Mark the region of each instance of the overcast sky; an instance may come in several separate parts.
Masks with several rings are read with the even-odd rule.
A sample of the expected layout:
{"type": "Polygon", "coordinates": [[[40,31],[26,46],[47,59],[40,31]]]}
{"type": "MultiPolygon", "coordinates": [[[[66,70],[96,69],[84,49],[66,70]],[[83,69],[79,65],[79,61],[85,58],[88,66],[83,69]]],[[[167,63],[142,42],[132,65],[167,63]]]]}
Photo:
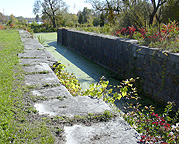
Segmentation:
{"type": "MultiPolygon", "coordinates": [[[[35,1],[36,0],[0,0],[0,12],[6,15],[10,15],[12,14],[16,16],[31,17],[35,17],[33,13],[33,5],[35,1]]],[[[85,0],[63,0],[65,1],[68,6],[69,4],[69,12],[73,13],[77,13],[78,11],[83,9],[85,7],[91,8],[90,5],[90,4],[85,3],[85,0]]]]}

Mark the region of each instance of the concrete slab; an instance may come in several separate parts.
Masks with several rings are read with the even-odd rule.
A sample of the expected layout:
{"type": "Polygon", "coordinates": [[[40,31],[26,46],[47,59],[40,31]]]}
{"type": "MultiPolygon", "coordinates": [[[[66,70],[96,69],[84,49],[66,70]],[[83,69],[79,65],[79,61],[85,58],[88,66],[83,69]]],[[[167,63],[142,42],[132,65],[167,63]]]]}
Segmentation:
{"type": "Polygon", "coordinates": [[[49,88],[44,89],[36,90],[31,91],[33,96],[43,96],[47,98],[56,98],[60,97],[64,98],[68,98],[72,97],[70,93],[68,91],[65,86],[61,85],[60,86],[49,88]]]}
{"type": "Polygon", "coordinates": [[[62,100],[54,99],[46,101],[40,103],[36,103],[34,106],[39,113],[40,115],[45,114],[49,115],[50,116],[62,116],[73,117],[77,115],[80,116],[88,115],[88,113],[102,113],[106,110],[110,110],[111,112],[111,109],[104,101],[90,98],[85,96],[80,96],[76,97],[70,97],[66,99],[62,100]]]}
{"type": "Polygon", "coordinates": [[[40,86],[47,85],[47,84],[50,85],[60,84],[60,81],[59,80],[54,73],[49,73],[47,74],[37,74],[29,75],[25,75],[25,84],[29,86],[36,85],[40,86]]]}
{"type": "Polygon", "coordinates": [[[27,44],[23,47],[27,50],[32,50],[45,49],[41,44],[28,44],[27,46],[27,44]]]}
{"type": "Polygon", "coordinates": [[[25,65],[33,65],[43,63],[47,63],[47,60],[43,58],[30,59],[26,59],[22,58],[24,59],[21,58],[21,60],[20,64],[25,65]]]}
{"type": "Polygon", "coordinates": [[[23,38],[21,39],[24,44],[28,45],[35,44],[39,44],[39,42],[34,39],[30,38],[23,38]]]}
{"type": "Polygon", "coordinates": [[[25,50],[24,53],[21,53],[17,55],[21,58],[21,63],[22,65],[26,64],[30,64],[32,65],[42,63],[48,63],[50,67],[51,65],[52,67],[53,63],[55,63],[57,60],[46,50],[25,50]]]}
{"type": "Polygon", "coordinates": [[[57,59],[53,56],[52,55],[48,50],[44,50],[46,57],[47,61],[56,62],[57,62],[57,59]]]}
{"type": "Polygon", "coordinates": [[[79,125],[67,126],[64,127],[66,139],[66,144],[136,144],[139,137],[139,134],[124,121],[121,117],[118,117],[113,119],[108,122],[98,123],[93,124],[90,126],[79,125]]]}
{"type": "Polygon", "coordinates": [[[26,37],[29,36],[29,33],[24,30],[19,30],[19,32],[21,36],[22,39],[24,36],[26,37]]]}
{"type": "Polygon", "coordinates": [[[25,53],[22,53],[18,54],[19,58],[28,57],[38,57],[36,58],[41,57],[46,57],[46,52],[45,54],[44,50],[29,50],[27,51],[27,50],[23,52],[25,53]]]}
{"type": "Polygon", "coordinates": [[[34,72],[45,72],[43,71],[48,72],[50,72],[48,73],[53,72],[52,70],[47,63],[39,63],[39,64],[27,66],[24,66],[22,67],[24,71],[28,73],[29,71],[29,73],[34,72]]]}

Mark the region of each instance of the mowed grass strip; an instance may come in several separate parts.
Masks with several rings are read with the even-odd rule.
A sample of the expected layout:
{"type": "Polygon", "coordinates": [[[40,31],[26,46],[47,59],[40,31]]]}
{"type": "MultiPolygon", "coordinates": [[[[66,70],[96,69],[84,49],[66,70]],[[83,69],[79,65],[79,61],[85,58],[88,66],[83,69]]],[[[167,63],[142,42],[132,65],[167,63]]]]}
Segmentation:
{"type": "Polygon", "coordinates": [[[21,41],[20,36],[17,30],[12,30],[0,30],[0,143],[54,143],[54,139],[50,131],[42,121],[32,120],[29,118],[30,114],[24,110],[25,106],[24,102],[23,97],[25,93],[23,83],[23,72],[19,63],[19,59],[17,54],[23,52],[24,47],[21,41]]]}

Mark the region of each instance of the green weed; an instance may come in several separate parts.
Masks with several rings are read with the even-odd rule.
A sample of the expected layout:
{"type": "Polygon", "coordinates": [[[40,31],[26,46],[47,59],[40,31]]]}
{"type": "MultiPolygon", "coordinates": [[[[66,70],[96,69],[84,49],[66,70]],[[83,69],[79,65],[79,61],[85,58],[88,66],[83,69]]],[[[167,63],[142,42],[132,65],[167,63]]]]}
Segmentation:
{"type": "Polygon", "coordinates": [[[37,39],[39,42],[40,43],[43,45],[45,41],[45,40],[42,36],[38,35],[40,36],[37,36],[37,39]]]}

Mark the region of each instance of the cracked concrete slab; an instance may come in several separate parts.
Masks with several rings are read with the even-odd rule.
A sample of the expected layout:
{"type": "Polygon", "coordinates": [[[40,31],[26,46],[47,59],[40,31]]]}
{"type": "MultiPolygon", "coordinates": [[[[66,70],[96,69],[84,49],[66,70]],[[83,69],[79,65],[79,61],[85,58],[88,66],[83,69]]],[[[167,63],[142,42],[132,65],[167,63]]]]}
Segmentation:
{"type": "Polygon", "coordinates": [[[50,72],[48,73],[52,72],[51,73],[53,72],[47,63],[38,63],[38,64],[26,66],[23,66],[23,70],[28,73],[37,72],[50,72]]]}
{"type": "Polygon", "coordinates": [[[21,39],[23,43],[24,42],[26,45],[31,44],[29,45],[34,44],[39,44],[39,42],[37,40],[33,39],[30,37],[24,38],[26,37],[22,37],[21,39]]]}
{"type": "Polygon", "coordinates": [[[59,80],[54,73],[49,73],[47,74],[37,74],[25,75],[25,84],[29,86],[37,85],[38,86],[51,85],[55,85],[60,84],[60,81],[59,80]]]}
{"type": "Polygon", "coordinates": [[[27,59],[23,58],[22,58],[20,62],[20,64],[25,65],[33,65],[43,63],[48,63],[46,59],[42,58],[37,58],[33,59],[27,58],[29,59],[25,58],[27,59]]]}
{"type": "Polygon", "coordinates": [[[29,57],[38,57],[36,58],[41,57],[46,57],[46,52],[45,54],[44,50],[29,50],[27,51],[27,50],[23,52],[25,53],[18,54],[19,58],[27,57],[31,58],[29,57]]]}
{"type": "Polygon", "coordinates": [[[68,91],[65,86],[61,85],[59,86],[50,88],[35,90],[31,91],[33,96],[43,96],[47,98],[59,98],[57,97],[67,98],[72,97],[70,93],[68,91]]]}
{"type": "Polygon", "coordinates": [[[33,44],[27,45],[27,44],[23,47],[27,50],[32,50],[45,49],[41,44],[33,44]]]}
{"type": "Polygon", "coordinates": [[[64,127],[66,139],[66,144],[133,144],[137,143],[137,139],[139,138],[139,134],[124,121],[121,117],[117,117],[109,121],[110,122],[95,123],[90,126],[79,125],[67,126],[64,127]]]}
{"type": "Polygon", "coordinates": [[[33,106],[39,111],[39,114],[46,114],[50,116],[62,116],[73,117],[77,115],[84,116],[89,114],[87,113],[93,113],[97,114],[102,113],[106,110],[112,111],[111,109],[104,101],[90,98],[91,97],[83,96],[79,96],[75,97],[70,97],[62,100],[56,99],[51,99],[47,101],[44,101],[40,103],[37,103],[33,106]]]}

